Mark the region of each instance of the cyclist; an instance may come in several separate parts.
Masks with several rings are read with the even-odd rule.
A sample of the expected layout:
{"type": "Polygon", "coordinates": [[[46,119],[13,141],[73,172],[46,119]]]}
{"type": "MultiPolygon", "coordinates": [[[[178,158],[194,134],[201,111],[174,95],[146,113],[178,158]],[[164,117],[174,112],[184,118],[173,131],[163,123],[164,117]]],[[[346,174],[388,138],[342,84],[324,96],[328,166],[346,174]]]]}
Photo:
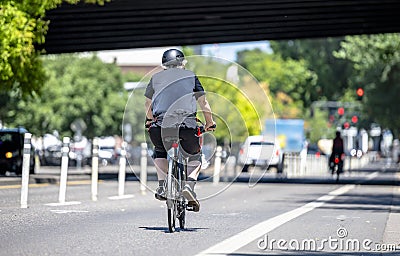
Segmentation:
{"type": "Polygon", "coordinates": [[[330,166],[334,166],[335,157],[338,156],[339,158],[339,163],[337,163],[339,167],[339,171],[343,171],[341,169],[343,165],[342,155],[344,152],[344,145],[342,137],[341,139],[341,134],[339,130],[338,132],[337,130],[335,139],[333,140],[332,153],[330,157],[330,166]]]}
{"type": "Polygon", "coordinates": [[[206,131],[213,130],[214,123],[210,106],[206,98],[204,90],[197,76],[191,71],[185,69],[186,61],[184,55],[180,50],[174,49],[170,49],[165,51],[162,57],[162,65],[164,70],[153,75],[145,91],[146,122],[145,126],[148,127],[149,136],[154,146],[154,160],[158,178],[159,186],[156,190],[155,197],[160,200],[166,200],[164,184],[168,170],[167,151],[170,147],[163,139],[167,129],[178,123],[182,124],[179,130],[180,143],[184,155],[189,158],[187,166],[187,181],[182,192],[184,197],[188,200],[188,205],[193,207],[194,211],[198,211],[200,206],[195,194],[194,189],[200,169],[201,161],[201,154],[200,141],[197,135],[197,120],[196,115],[198,102],[206,121],[205,126],[206,131]],[[184,118],[177,120],[173,114],[178,111],[185,113],[184,118]]]}

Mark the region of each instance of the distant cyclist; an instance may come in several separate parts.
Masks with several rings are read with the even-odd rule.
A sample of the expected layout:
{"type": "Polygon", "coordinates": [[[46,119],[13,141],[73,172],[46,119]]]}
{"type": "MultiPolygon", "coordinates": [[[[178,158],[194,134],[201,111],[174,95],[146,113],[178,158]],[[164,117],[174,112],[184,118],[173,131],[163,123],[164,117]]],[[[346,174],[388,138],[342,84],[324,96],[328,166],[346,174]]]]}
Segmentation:
{"type": "Polygon", "coordinates": [[[145,91],[146,123],[150,137],[155,149],[154,160],[158,178],[159,186],[156,190],[155,197],[160,200],[166,200],[164,184],[168,170],[167,151],[166,145],[163,139],[165,136],[164,128],[169,128],[178,123],[182,123],[179,133],[181,147],[186,155],[189,159],[187,172],[188,176],[186,184],[183,190],[184,197],[188,200],[188,204],[198,211],[200,205],[194,192],[194,188],[199,174],[201,162],[201,154],[200,141],[197,135],[197,120],[196,115],[198,102],[206,121],[205,126],[206,131],[213,129],[214,123],[210,106],[206,98],[205,92],[197,76],[191,71],[185,69],[186,61],[184,55],[180,50],[175,49],[171,49],[164,52],[162,59],[162,63],[164,70],[153,75],[145,91]],[[175,120],[175,115],[177,112],[184,113],[184,118],[180,120],[175,120]]]}
{"type": "Polygon", "coordinates": [[[343,165],[343,161],[342,156],[344,153],[344,143],[342,137],[341,139],[341,135],[340,131],[336,131],[336,136],[333,141],[332,152],[331,156],[330,157],[330,165],[331,167],[333,163],[338,164],[340,167],[340,171],[342,171],[341,168],[343,165]],[[339,162],[340,163],[335,163],[335,158],[338,158],[339,162]]]}

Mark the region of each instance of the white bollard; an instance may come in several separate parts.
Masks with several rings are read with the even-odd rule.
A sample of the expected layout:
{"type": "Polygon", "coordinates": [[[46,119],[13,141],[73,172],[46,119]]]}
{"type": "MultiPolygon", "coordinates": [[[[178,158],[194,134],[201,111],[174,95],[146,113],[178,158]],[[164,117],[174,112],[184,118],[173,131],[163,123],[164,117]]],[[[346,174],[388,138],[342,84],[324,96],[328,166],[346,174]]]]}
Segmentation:
{"type": "Polygon", "coordinates": [[[121,155],[119,160],[119,164],[118,183],[118,196],[115,196],[107,197],[111,200],[116,200],[132,198],[135,196],[130,194],[125,194],[125,190],[126,168],[126,151],[127,143],[123,142],[121,150],[121,155]]]}
{"type": "Polygon", "coordinates": [[[21,195],[21,208],[26,208],[28,207],[27,203],[28,199],[29,176],[30,162],[31,142],[31,136],[33,136],[29,133],[25,133],[24,142],[23,158],[22,173],[21,195]]]}
{"type": "Polygon", "coordinates": [[[97,201],[98,191],[98,164],[99,160],[98,159],[99,147],[98,142],[98,138],[94,138],[93,140],[92,155],[92,166],[91,185],[91,195],[92,201],[97,201]]]}
{"type": "Polygon", "coordinates": [[[66,190],[67,182],[68,162],[69,158],[68,156],[69,152],[69,148],[70,138],[69,137],[65,137],[63,138],[62,157],[61,167],[60,182],[59,199],[59,203],[63,204],[64,202],[65,204],[66,190]]]}
{"type": "Polygon", "coordinates": [[[124,141],[122,146],[121,153],[121,154],[119,162],[119,167],[118,184],[118,196],[122,197],[124,194],[124,190],[126,174],[126,152],[125,147],[126,149],[126,144],[124,141]]]}
{"type": "Polygon", "coordinates": [[[143,194],[146,192],[147,182],[147,143],[141,143],[141,158],[140,163],[141,167],[140,174],[140,190],[143,194]]]}
{"type": "Polygon", "coordinates": [[[222,148],[221,146],[217,146],[216,150],[214,166],[213,183],[215,185],[217,185],[219,182],[220,178],[221,164],[222,148]]]}

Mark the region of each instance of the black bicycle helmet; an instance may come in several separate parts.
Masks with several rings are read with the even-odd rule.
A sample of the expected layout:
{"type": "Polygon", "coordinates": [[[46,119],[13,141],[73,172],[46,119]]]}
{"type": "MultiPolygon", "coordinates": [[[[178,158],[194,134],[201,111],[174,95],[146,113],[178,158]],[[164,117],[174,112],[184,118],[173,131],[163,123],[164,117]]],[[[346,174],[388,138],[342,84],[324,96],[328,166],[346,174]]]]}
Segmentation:
{"type": "Polygon", "coordinates": [[[185,58],[185,57],[182,51],[175,49],[169,49],[163,53],[162,60],[162,64],[165,66],[180,66],[182,65],[185,58]]]}

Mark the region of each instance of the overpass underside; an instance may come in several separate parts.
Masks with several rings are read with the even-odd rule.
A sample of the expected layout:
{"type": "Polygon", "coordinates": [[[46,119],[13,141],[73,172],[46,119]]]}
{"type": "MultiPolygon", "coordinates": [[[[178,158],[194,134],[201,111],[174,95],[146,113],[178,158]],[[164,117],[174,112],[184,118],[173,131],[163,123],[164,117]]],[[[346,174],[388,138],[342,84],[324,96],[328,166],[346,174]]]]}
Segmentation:
{"type": "Polygon", "coordinates": [[[305,0],[300,1],[292,0],[205,0],[199,1],[179,0],[167,1],[155,0],[151,1],[135,0],[115,0],[102,6],[86,4],[72,5],[63,4],[60,8],[50,11],[47,18],[51,20],[48,34],[44,47],[47,53],[58,53],[105,50],[178,45],[194,45],[212,43],[308,38],[341,36],[348,35],[400,32],[400,0],[345,0],[341,1],[305,0]]]}

